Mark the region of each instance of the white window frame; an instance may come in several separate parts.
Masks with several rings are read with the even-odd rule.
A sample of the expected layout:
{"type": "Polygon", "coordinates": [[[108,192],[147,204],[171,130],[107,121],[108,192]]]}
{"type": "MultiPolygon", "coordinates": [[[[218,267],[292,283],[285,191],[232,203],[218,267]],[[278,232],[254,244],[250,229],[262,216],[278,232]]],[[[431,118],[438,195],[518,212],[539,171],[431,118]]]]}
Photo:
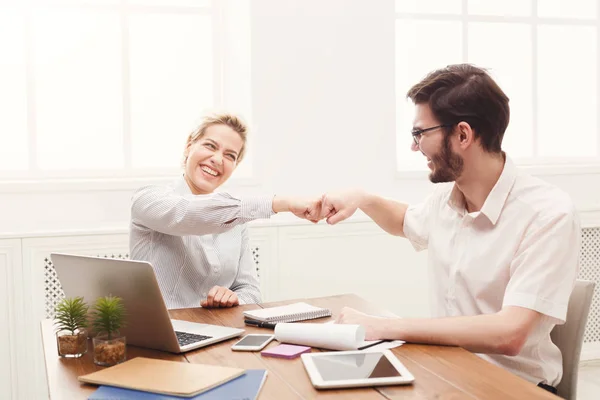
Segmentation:
{"type": "MultiPolygon", "coordinates": [[[[521,170],[534,175],[543,176],[600,174],[600,47],[596,53],[597,72],[596,91],[598,111],[596,115],[597,143],[597,157],[544,157],[536,158],[538,147],[538,108],[537,75],[538,57],[537,28],[540,24],[550,25],[591,26],[596,27],[596,44],[600,46],[600,0],[596,0],[597,4],[596,18],[585,19],[573,18],[551,18],[538,16],[538,2],[544,0],[531,0],[531,16],[499,16],[477,15],[468,14],[468,0],[461,0],[461,14],[412,13],[404,12],[395,12],[395,20],[456,21],[462,22],[462,62],[468,62],[468,33],[469,23],[474,22],[518,23],[529,24],[532,32],[532,115],[532,136],[534,157],[514,159],[521,170]]],[[[423,163],[424,170],[401,170],[396,167],[395,175],[397,179],[414,179],[427,178],[429,172],[423,163]]],[[[394,159],[399,158],[395,147],[394,147],[394,159]]],[[[400,140],[396,131],[396,141],[400,140]]],[[[397,100],[400,94],[396,93],[397,100]]]]}
{"type": "MultiPolygon", "coordinates": [[[[223,110],[227,102],[224,89],[227,77],[223,73],[223,67],[229,60],[229,55],[221,50],[232,40],[225,26],[226,14],[226,3],[222,0],[213,0],[206,6],[170,5],[166,6],[129,4],[127,0],[122,0],[114,4],[78,3],[74,1],[49,0],[35,4],[45,8],[95,10],[119,12],[121,25],[122,58],[121,67],[122,76],[123,134],[123,142],[124,164],[123,168],[95,170],[88,169],[47,171],[40,169],[37,163],[36,117],[35,102],[35,83],[32,65],[33,50],[31,32],[31,19],[32,9],[26,0],[15,8],[25,13],[25,32],[27,111],[27,124],[29,169],[21,171],[0,171],[0,193],[56,192],[73,190],[77,191],[102,190],[132,190],[145,184],[170,182],[183,171],[182,168],[133,168],[132,163],[132,147],[130,114],[129,43],[129,22],[127,16],[136,13],[155,13],[212,15],[213,43],[213,108],[223,110]]],[[[228,183],[238,187],[257,185],[256,174],[256,166],[248,177],[232,177],[228,183]]],[[[251,110],[247,110],[247,118],[251,121],[251,110]]]]}

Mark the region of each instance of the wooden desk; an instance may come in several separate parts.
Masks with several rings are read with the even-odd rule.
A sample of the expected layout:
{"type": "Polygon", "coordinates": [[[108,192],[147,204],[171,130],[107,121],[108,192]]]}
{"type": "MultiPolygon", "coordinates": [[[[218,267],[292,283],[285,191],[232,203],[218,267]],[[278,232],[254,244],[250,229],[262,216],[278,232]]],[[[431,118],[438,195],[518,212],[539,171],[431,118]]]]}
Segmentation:
{"type": "MultiPolygon", "coordinates": [[[[180,355],[129,346],[126,351],[128,359],[140,356],[189,362],[239,367],[249,369],[268,369],[269,373],[259,398],[276,400],[289,399],[305,399],[319,397],[357,399],[461,399],[465,398],[496,399],[560,399],[548,392],[460,348],[452,347],[406,344],[393,350],[395,354],[415,377],[415,382],[408,386],[390,386],[386,387],[336,390],[319,390],[314,389],[299,358],[292,360],[263,357],[258,352],[233,352],[230,348],[237,338],[180,355]]],[[[87,354],[79,359],[66,359],[58,357],[55,337],[50,319],[42,322],[42,332],[49,391],[52,400],[73,399],[86,399],[97,387],[77,382],[77,376],[95,371],[100,368],[93,363],[91,343],[87,354]]],[[[256,305],[249,305],[228,309],[188,309],[171,311],[172,318],[244,328],[249,333],[265,332],[264,329],[244,326],[242,310],[292,303],[293,301],[256,305]]],[[[335,318],[343,306],[349,306],[368,313],[382,313],[383,310],[354,295],[341,295],[331,297],[301,300],[318,306],[331,308],[335,318]]],[[[268,346],[276,346],[276,341],[268,346]]]]}

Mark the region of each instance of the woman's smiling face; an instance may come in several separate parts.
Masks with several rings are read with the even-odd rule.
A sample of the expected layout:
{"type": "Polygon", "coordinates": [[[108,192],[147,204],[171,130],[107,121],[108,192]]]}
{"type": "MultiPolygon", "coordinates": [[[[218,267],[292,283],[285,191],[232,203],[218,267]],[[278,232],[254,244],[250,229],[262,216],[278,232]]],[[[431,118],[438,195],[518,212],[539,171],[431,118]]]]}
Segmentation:
{"type": "Polygon", "coordinates": [[[226,181],[231,175],[237,165],[238,159],[244,145],[244,142],[241,136],[229,126],[222,124],[217,124],[207,127],[203,135],[194,142],[188,145],[185,151],[186,160],[185,163],[185,179],[193,194],[206,194],[211,193],[226,181]]]}

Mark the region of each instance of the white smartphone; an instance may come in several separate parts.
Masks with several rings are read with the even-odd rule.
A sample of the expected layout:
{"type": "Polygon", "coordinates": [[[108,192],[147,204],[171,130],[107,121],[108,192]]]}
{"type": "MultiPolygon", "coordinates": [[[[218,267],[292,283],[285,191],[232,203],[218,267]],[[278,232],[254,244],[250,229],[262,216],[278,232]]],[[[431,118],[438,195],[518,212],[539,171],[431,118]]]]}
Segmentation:
{"type": "Polygon", "coordinates": [[[270,343],[275,337],[274,335],[262,334],[248,334],[239,341],[234,344],[231,348],[232,350],[243,351],[260,351],[270,343]]]}

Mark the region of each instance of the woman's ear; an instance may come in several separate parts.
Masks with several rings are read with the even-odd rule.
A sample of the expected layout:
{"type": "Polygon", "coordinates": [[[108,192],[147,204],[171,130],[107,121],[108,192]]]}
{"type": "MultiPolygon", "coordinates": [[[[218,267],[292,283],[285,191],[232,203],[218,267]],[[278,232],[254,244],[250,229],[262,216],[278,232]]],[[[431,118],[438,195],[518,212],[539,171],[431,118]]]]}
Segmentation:
{"type": "Polygon", "coordinates": [[[191,150],[192,145],[193,147],[194,142],[190,142],[192,141],[188,142],[185,148],[184,153],[185,156],[188,157],[191,150]]]}
{"type": "Polygon", "coordinates": [[[193,143],[191,142],[189,142],[186,146],[184,152],[184,166],[187,162],[187,158],[188,159],[191,147],[193,143]]]}

